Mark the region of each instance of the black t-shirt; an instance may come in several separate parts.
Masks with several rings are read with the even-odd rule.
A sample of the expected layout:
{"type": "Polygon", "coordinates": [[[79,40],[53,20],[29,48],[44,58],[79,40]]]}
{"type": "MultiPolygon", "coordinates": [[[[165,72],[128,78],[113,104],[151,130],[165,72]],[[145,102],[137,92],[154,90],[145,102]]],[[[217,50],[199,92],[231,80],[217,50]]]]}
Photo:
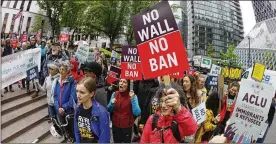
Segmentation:
{"type": "Polygon", "coordinates": [[[78,121],[78,127],[80,132],[81,138],[81,143],[96,143],[98,142],[98,138],[93,134],[91,127],[91,119],[90,119],[92,115],[91,116],[92,106],[88,109],[83,109],[81,110],[79,115],[78,118],[77,123],[78,121]]]}

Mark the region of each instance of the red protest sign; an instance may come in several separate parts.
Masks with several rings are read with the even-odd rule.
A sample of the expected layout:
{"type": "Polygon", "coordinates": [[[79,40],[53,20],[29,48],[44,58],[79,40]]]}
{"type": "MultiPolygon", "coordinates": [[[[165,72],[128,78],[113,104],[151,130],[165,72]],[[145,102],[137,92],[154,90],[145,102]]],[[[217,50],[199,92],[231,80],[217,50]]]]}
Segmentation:
{"type": "Polygon", "coordinates": [[[184,73],[182,72],[178,72],[176,73],[170,74],[171,79],[172,78],[176,78],[181,79],[184,77],[184,73]]]}
{"type": "Polygon", "coordinates": [[[107,83],[111,84],[119,80],[120,78],[121,69],[117,67],[113,66],[111,66],[109,72],[108,71],[107,81],[106,79],[107,83]]]}
{"type": "Polygon", "coordinates": [[[25,32],[23,32],[23,34],[21,38],[22,43],[23,42],[27,42],[28,40],[28,34],[25,32]]]}
{"type": "Polygon", "coordinates": [[[167,1],[163,1],[146,10],[136,15],[132,18],[132,22],[135,34],[136,41],[141,62],[144,76],[145,79],[153,78],[170,74],[183,71],[186,69],[189,69],[189,65],[184,45],[174,17],[169,4],[167,1]]]}
{"type": "Polygon", "coordinates": [[[68,27],[64,27],[62,28],[61,29],[61,34],[59,36],[59,41],[62,42],[68,42],[69,40],[69,32],[70,28],[68,27]]]}
{"type": "Polygon", "coordinates": [[[134,46],[124,46],[122,47],[121,64],[121,78],[125,79],[134,80],[142,80],[142,71],[140,61],[140,57],[139,57],[137,48],[134,46]]]}
{"type": "Polygon", "coordinates": [[[17,48],[18,47],[18,43],[17,36],[18,35],[14,34],[13,33],[11,42],[12,48],[17,48]]]}

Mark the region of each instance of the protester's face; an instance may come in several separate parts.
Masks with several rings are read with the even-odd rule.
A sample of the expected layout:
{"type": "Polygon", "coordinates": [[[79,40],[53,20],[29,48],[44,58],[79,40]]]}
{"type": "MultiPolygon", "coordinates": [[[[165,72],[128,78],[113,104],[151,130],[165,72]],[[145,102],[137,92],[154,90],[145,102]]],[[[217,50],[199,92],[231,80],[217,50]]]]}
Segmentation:
{"type": "Polygon", "coordinates": [[[183,87],[185,91],[189,91],[191,88],[191,82],[189,78],[189,76],[188,78],[187,76],[183,78],[183,87]]]}
{"type": "Polygon", "coordinates": [[[63,66],[62,65],[59,69],[60,74],[62,77],[67,76],[68,72],[67,68],[63,66]]]}
{"type": "Polygon", "coordinates": [[[31,40],[31,45],[34,45],[36,41],[35,40],[33,37],[31,40]]]}
{"type": "Polygon", "coordinates": [[[205,84],[204,78],[202,78],[200,77],[197,82],[198,82],[198,89],[200,89],[204,88],[204,84],[205,84]]]}
{"type": "Polygon", "coordinates": [[[238,94],[238,88],[234,86],[232,87],[231,87],[229,91],[230,95],[235,96],[238,94]]]}
{"type": "Polygon", "coordinates": [[[172,111],[172,107],[167,106],[166,102],[163,100],[165,96],[165,95],[163,92],[161,99],[160,97],[159,103],[161,111],[161,114],[164,116],[169,116],[170,115],[172,111]]]}
{"type": "Polygon", "coordinates": [[[119,82],[119,91],[122,92],[126,91],[128,87],[128,83],[126,79],[121,79],[119,82]]]}
{"type": "Polygon", "coordinates": [[[44,42],[41,43],[42,46],[46,46],[46,43],[44,42]]]}
{"type": "Polygon", "coordinates": [[[10,45],[11,44],[11,40],[6,40],[6,45],[10,45]]]}
{"type": "Polygon", "coordinates": [[[76,88],[76,90],[78,102],[82,104],[88,101],[89,100],[91,100],[91,98],[94,94],[94,92],[89,92],[86,87],[82,84],[78,84],[76,88]]]}
{"type": "Polygon", "coordinates": [[[58,72],[58,70],[57,69],[53,67],[49,67],[49,72],[51,76],[53,76],[57,74],[58,72]]]}
{"type": "Polygon", "coordinates": [[[52,49],[52,55],[58,55],[58,47],[57,46],[53,46],[52,49]]]}

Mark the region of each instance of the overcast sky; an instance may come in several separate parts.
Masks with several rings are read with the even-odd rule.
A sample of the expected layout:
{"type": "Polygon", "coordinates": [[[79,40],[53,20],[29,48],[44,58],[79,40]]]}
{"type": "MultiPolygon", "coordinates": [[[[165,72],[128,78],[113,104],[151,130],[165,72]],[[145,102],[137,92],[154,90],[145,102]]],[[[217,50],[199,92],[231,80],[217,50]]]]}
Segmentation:
{"type": "Polygon", "coordinates": [[[240,1],[240,5],[242,14],[244,29],[244,36],[246,36],[254,26],[256,23],[253,9],[252,4],[252,2],[250,1],[240,1]]]}
{"type": "MultiPolygon", "coordinates": [[[[243,21],[244,31],[244,36],[246,36],[254,26],[256,23],[253,9],[252,4],[252,2],[250,1],[240,1],[241,10],[242,14],[243,21]]],[[[170,4],[172,4],[175,2],[173,1],[169,1],[170,4]]]]}

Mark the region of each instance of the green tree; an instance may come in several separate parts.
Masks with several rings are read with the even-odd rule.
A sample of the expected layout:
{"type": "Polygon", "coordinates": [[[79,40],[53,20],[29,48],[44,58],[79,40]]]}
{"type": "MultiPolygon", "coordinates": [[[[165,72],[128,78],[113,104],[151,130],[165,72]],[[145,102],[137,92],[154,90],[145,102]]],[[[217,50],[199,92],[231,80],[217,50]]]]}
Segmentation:
{"type": "Polygon", "coordinates": [[[52,34],[54,35],[58,35],[60,30],[60,14],[62,13],[63,9],[63,7],[66,1],[54,0],[55,1],[43,0],[37,0],[37,2],[40,8],[45,11],[47,16],[49,19],[50,24],[52,29],[52,34]]]}
{"type": "Polygon", "coordinates": [[[42,19],[43,21],[42,15],[41,17],[42,12],[43,11],[39,10],[38,14],[35,15],[34,23],[32,27],[31,32],[36,32],[40,29],[42,29],[42,31],[44,31],[46,27],[44,23],[42,26],[42,19]]]}
{"type": "Polygon", "coordinates": [[[221,57],[222,60],[226,60],[221,63],[224,65],[236,67],[241,67],[241,64],[239,62],[240,57],[235,53],[236,48],[235,47],[233,44],[230,44],[227,49],[226,53],[222,52],[220,53],[221,57]]]}
{"type": "Polygon", "coordinates": [[[92,1],[89,5],[87,12],[85,13],[86,17],[85,21],[87,22],[85,26],[90,28],[91,31],[95,30],[96,31],[102,33],[107,36],[110,40],[110,48],[112,51],[112,47],[114,43],[115,39],[119,37],[123,29],[124,24],[126,21],[126,17],[128,9],[129,3],[128,1],[121,1],[112,0],[108,1],[92,1]]]}
{"type": "Polygon", "coordinates": [[[207,56],[213,58],[215,57],[214,49],[212,44],[210,43],[208,43],[207,48],[207,56]]]}
{"type": "Polygon", "coordinates": [[[134,1],[130,1],[130,4],[127,10],[127,15],[128,13],[125,25],[125,29],[126,28],[124,33],[122,33],[126,36],[127,42],[130,45],[135,44],[134,35],[134,31],[133,29],[131,20],[132,16],[136,15],[137,14],[143,10],[150,7],[155,4],[159,2],[157,0],[153,1],[138,1],[132,0],[134,1]]]}

